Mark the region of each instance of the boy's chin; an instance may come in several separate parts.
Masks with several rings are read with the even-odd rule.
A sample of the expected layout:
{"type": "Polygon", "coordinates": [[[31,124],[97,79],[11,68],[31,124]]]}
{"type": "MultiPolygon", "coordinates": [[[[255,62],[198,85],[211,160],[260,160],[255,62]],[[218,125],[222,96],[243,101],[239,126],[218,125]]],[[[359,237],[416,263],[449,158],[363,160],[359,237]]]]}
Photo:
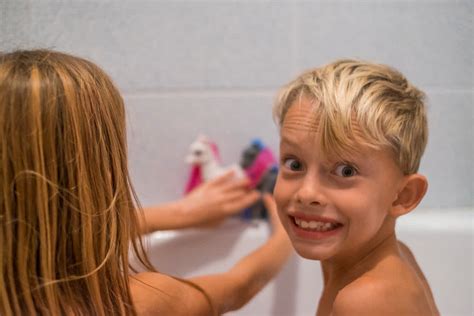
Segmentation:
{"type": "Polygon", "coordinates": [[[312,249],[308,247],[300,247],[297,245],[293,244],[294,248],[298,255],[306,259],[312,260],[323,261],[331,257],[330,251],[326,250],[316,249],[312,249]]]}

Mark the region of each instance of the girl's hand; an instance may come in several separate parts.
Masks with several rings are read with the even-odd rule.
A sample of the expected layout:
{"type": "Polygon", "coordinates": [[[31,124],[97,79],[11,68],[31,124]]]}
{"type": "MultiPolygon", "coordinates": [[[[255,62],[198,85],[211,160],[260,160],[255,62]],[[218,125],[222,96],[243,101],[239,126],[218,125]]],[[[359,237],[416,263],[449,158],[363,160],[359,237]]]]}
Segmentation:
{"type": "Polygon", "coordinates": [[[229,171],[223,175],[202,184],[193,190],[180,201],[181,208],[185,214],[194,217],[196,221],[196,225],[205,225],[217,222],[229,216],[236,214],[245,208],[256,202],[261,196],[258,191],[250,189],[250,182],[248,178],[236,179],[233,171],[229,171]]]}
{"type": "Polygon", "coordinates": [[[285,249],[291,249],[291,242],[279,218],[275,201],[272,195],[268,193],[263,193],[263,201],[268,213],[269,221],[271,225],[272,231],[272,236],[281,238],[284,240],[281,247],[285,249]]]}

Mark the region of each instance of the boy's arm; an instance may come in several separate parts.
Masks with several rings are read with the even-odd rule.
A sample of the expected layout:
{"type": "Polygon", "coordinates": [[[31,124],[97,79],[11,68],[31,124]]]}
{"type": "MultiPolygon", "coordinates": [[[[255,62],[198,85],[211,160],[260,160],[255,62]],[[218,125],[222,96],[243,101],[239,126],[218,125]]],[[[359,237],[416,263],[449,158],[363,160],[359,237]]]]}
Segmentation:
{"type": "Polygon", "coordinates": [[[262,246],[238,262],[231,270],[226,273],[197,277],[190,279],[193,282],[205,290],[210,297],[215,307],[219,314],[238,309],[244,305],[264,287],[281,269],[286,262],[292,252],[292,247],[287,235],[280,223],[276,211],[276,207],[273,198],[268,195],[264,195],[264,202],[269,212],[273,228],[273,233],[269,240],[262,246]]]}

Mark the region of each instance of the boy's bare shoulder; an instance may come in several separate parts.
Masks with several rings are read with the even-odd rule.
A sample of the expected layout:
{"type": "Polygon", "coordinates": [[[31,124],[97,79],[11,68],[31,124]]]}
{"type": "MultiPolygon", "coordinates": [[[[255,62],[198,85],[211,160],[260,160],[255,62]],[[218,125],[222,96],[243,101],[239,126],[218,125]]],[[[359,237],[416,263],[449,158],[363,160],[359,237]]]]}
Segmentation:
{"type": "Polygon", "coordinates": [[[333,306],[332,316],[351,315],[432,315],[423,287],[421,286],[408,265],[400,260],[395,259],[381,264],[352,282],[339,291],[335,299],[333,306]]]}

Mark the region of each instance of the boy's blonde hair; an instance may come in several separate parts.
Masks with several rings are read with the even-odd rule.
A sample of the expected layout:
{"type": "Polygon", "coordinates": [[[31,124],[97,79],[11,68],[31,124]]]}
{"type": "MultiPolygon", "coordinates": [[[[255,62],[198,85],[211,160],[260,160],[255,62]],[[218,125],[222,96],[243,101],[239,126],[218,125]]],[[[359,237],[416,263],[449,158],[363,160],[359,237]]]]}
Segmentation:
{"type": "Polygon", "coordinates": [[[389,147],[393,150],[396,160],[404,174],[416,173],[427,142],[428,135],[426,113],[424,102],[424,93],[409,83],[401,73],[388,66],[353,60],[339,60],[320,68],[307,71],[281,89],[274,106],[273,113],[277,122],[281,126],[289,107],[296,101],[306,98],[315,104],[315,109],[320,119],[319,123],[320,139],[324,153],[345,156],[343,153],[357,148],[356,144],[361,141],[355,129],[362,132],[364,143],[375,148],[389,147]]]}
{"type": "Polygon", "coordinates": [[[128,176],[124,105],[122,98],[110,79],[99,67],[86,60],[57,52],[38,50],[0,54],[0,315],[135,315],[129,288],[128,259],[130,244],[144,265],[153,270],[144,253],[139,236],[136,210],[137,202],[128,176]]]}

